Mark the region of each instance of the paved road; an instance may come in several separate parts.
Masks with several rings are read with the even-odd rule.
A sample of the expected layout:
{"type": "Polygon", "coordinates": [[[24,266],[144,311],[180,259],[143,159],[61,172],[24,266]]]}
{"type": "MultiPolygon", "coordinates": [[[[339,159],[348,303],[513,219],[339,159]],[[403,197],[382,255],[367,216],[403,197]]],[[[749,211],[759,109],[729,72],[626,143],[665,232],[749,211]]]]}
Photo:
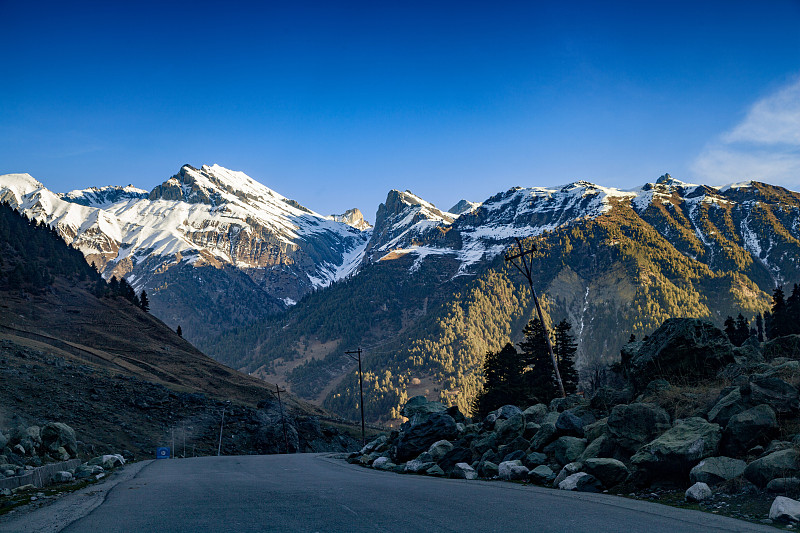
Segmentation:
{"type": "Polygon", "coordinates": [[[427,531],[644,532],[648,533],[777,531],[772,527],[752,524],[719,516],[599,494],[570,493],[508,483],[441,479],[368,470],[325,455],[307,454],[284,456],[209,457],[181,460],[154,461],[107,492],[104,503],[66,527],[65,532],[196,531],[267,531],[334,532],[427,531]]]}

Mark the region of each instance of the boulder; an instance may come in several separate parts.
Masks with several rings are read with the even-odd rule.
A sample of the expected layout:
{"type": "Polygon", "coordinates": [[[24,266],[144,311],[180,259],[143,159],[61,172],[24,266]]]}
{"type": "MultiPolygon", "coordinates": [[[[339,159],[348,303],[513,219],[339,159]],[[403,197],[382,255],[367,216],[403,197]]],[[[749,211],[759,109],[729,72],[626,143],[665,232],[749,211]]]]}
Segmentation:
{"type": "Polygon", "coordinates": [[[433,462],[428,462],[422,461],[418,459],[414,459],[407,462],[404,468],[404,472],[411,473],[417,473],[424,472],[434,466],[437,464],[433,462]]]}
{"type": "Polygon", "coordinates": [[[388,439],[386,435],[382,435],[362,447],[359,453],[364,454],[369,454],[375,451],[384,451],[387,447],[388,439]]]}
{"type": "Polygon", "coordinates": [[[446,474],[443,469],[441,469],[438,465],[434,465],[425,471],[425,475],[436,477],[445,477],[446,474]]]}
{"type": "Polygon", "coordinates": [[[436,442],[442,440],[454,440],[458,435],[458,430],[452,417],[443,412],[432,412],[428,413],[416,413],[411,420],[403,425],[395,449],[395,462],[402,462],[415,457],[436,442]]]}
{"type": "Polygon", "coordinates": [[[767,443],[777,433],[778,425],[775,411],[769,406],[765,404],[761,404],[732,416],[728,422],[724,432],[722,446],[724,452],[731,455],[739,455],[757,445],[767,443]]]}
{"type": "Polygon", "coordinates": [[[721,437],[721,431],[719,425],[710,423],[699,417],[677,420],[673,427],[654,440],[642,447],[631,459],[632,464],[638,469],[651,474],[659,473],[672,477],[684,477],[692,466],[696,465],[700,460],[717,454],[721,437]]]}
{"type": "Polygon", "coordinates": [[[586,443],[585,439],[581,439],[574,437],[565,436],[559,438],[555,441],[544,448],[545,453],[553,453],[556,461],[560,464],[563,465],[576,461],[584,451],[586,447],[586,443]]]}
{"type": "Polygon", "coordinates": [[[62,461],[66,461],[70,459],[70,455],[66,450],[64,447],[59,447],[57,451],[55,452],[51,452],[51,455],[56,459],[62,461]]]}
{"type": "Polygon", "coordinates": [[[548,407],[549,411],[559,413],[569,409],[584,405],[588,405],[588,401],[578,394],[572,394],[564,398],[556,398],[551,401],[548,407]]]}
{"type": "Polygon", "coordinates": [[[800,408],[800,397],[797,389],[779,378],[761,375],[752,375],[750,379],[749,387],[750,391],[750,402],[753,404],[766,404],[772,407],[776,412],[786,414],[798,411],[800,408]]]}
{"type": "Polygon", "coordinates": [[[608,458],[614,456],[615,448],[614,442],[608,436],[600,436],[591,442],[584,450],[579,459],[582,461],[591,458],[608,458]]]}
{"type": "Polygon", "coordinates": [[[84,479],[96,475],[104,473],[103,467],[96,465],[82,465],[77,467],[74,475],[75,479],[84,479]]]}
{"type": "Polygon", "coordinates": [[[568,464],[563,467],[553,482],[553,487],[558,487],[559,483],[571,475],[577,473],[581,471],[583,466],[581,462],[574,462],[568,464]]]}
{"type": "Polygon", "coordinates": [[[74,478],[72,473],[68,471],[57,471],[53,476],[52,480],[56,483],[64,483],[73,481],[74,478]]]}
{"type": "Polygon", "coordinates": [[[472,480],[477,478],[478,474],[469,464],[461,462],[456,464],[453,468],[451,472],[451,477],[461,479],[472,480]]]}
{"type": "Polygon", "coordinates": [[[533,423],[540,424],[543,420],[548,411],[546,405],[541,403],[528,407],[523,413],[525,416],[526,423],[533,423]]]}
{"type": "Polygon", "coordinates": [[[702,482],[696,482],[686,490],[685,495],[686,500],[690,502],[699,502],[704,501],[712,497],[713,493],[707,484],[702,482]]]}
{"type": "Polygon", "coordinates": [[[630,474],[629,469],[619,460],[608,458],[594,458],[583,461],[583,471],[590,474],[599,480],[605,488],[609,488],[613,487],[627,480],[630,474]]]}
{"type": "Polygon", "coordinates": [[[744,472],[744,477],[751,482],[760,487],[766,487],[770,481],[777,478],[790,477],[800,477],[800,452],[792,448],[775,452],[755,460],[747,466],[744,472]]]}
{"type": "Polygon", "coordinates": [[[727,390],[727,393],[718,400],[709,412],[707,417],[710,422],[719,424],[723,427],[726,426],[731,417],[746,410],[747,408],[745,402],[742,397],[739,387],[734,386],[727,390]]]}
{"type": "Polygon", "coordinates": [[[476,456],[481,456],[489,450],[495,450],[497,447],[497,437],[492,431],[483,435],[480,435],[471,441],[470,446],[471,449],[476,456]]]}
{"type": "Polygon", "coordinates": [[[661,378],[669,381],[677,379],[682,383],[696,383],[716,375],[719,370],[734,361],[733,346],[725,334],[710,322],[692,318],[673,318],[667,320],[640,345],[632,343],[625,346],[630,348],[627,352],[623,349],[623,367],[634,386],[640,390],[653,380],[661,378]]]}
{"type": "Polygon", "coordinates": [[[612,408],[617,405],[631,403],[634,398],[634,393],[631,388],[617,389],[606,387],[600,387],[593,395],[589,404],[592,409],[604,414],[609,413],[612,408]]]}
{"type": "Polygon", "coordinates": [[[74,430],[66,424],[58,422],[52,422],[45,425],[41,430],[41,437],[42,445],[51,452],[57,452],[61,446],[68,452],[71,457],[77,457],[78,452],[77,447],[77,441],[74,430]]]}
{"type": "Polygon", "coordinates": [[[540,428],[540,424],[532,422],[526,422],[525,429],[522,436],[526,439],[531,439],[540,428]]]}
{"type": "Polygon", "coordinates": [[[527,456],[523,450],[516,450],[509,453],[504,456],[502,461],[508,461],[519,460],[524,462],[527,456]]]}
{"type": "Polygon", "coordinates": [[[530,469],[543,464],[547,463],[547,457],[545,454],[537,452],[531,452],[522,460],[524,465],[530,469]]]}
{"type": "Polygon", "coordinates": [[[696,466],[692,468],[689,474],[690,481],[694,483],[699,482],[712,486],[740,477],[744,472],[747,465],[744,461],[727,457],[709,457],[700,461],[696,466]]]}
{"type": "Polygon", "coordinates": [[[542,485],[551,485],[557,475],[546,465],[539,465],[529,471],[528,478],[531,482],[542,485]]]}
{"type": "Polygon", "coordinates": [[[560,414],[555,425],[556,429],[560,435],[583,438],[584,436],[584,423],[582,419],[570,411],[565,411],[560,414]]]}
{"type": "Polygon", "coordinates": [[[490,479],[498,476],[499,470],[498,465],[490,461],[481,461],[478,465],[477,471],[480,477],[490,479]]]}
{"type": "Polygon", "coordinates": [[[670,428],[670,418],[664,409],[653,404],[641,403],[635,403],[627,405],[619,405],[613,408],[608,418],[607,424],[609,432],[617,443],[624,449],[633,452],[670,428]]]}
{"type": "Polygon", "coordinates": [[[523,480],[527,479],[529,470],[518,460],[513,461],[507,461],[501,462],[498,466],[498,475],[501,479],[508,480],[523,480]]]}
{"type": "Polygon", "coordinates": [[[517,412],[507,418],[498,418],[494,427],[495,434],[497,435],[498,442],[503,443],[508,443],[523,435],[525,428],[525,418],[521,411],[517,412]]]}
{"type": "Polygon", "coordinates": [[[603,488],[600,482],[593,476],[584,472],[579,472],[569,476],[558,484],[558,488],[562,490],[584,492],[601,492],[603,488]]]}
{"type": "Polygon", "coordinates": [[[463,446],[459,446],[458,442],[454,447],[441,458],[437,463],[445,472],[449,474],[456,464],[462,462],[471,464],[473,460],[473,455],[469,447],[463,446]]]}
{"type": "Polygon", "coordinates": [[[554,440],[557,436],[557,431],[554,424],[550,423],[543,423],[540,428],[530,441],[530,448],[534,451],[542,450],[545,446],[554,440]]]}
{"type": "Polygon", "coordinates": [[[515,451],[523,450],[527,450],[530,446],[530,442],[523,437],[520,436],[515,439],[506,445],[500,446],[497,451],[502,455],[511,453],[515,451]]]}
{"type": "Polygon", "coordinates": [[[375,459],[372,463],[372,467],[378,469],[383,469],[388,463],[392,463],[388,457],[383,456],[375,459]]]}
{"type": "Polygon", "coordinates": [[[433,461],[437,462],[442,459],[445,455],[452,450],[454,446],[450,441],[446,440],[440,440],[431,445],[428,451],[433,461]]]}
{"type": "Polygon", "coordinates": [[[98,456],[91,459],[87,462],[87,465],[92,466],[96,465],[101,467],[106,470],[112,469],[118,466],[121,466],[125,464],[125,459],[119,454],[105,454],[107,455],[98,456]]]}
{"type": "Polygon", "coordinates": [[[484,419],[482,423],[484,430],[496,430],[495,424],[499,421],[508,419],[522,414],[524,425],[524,415],[520,409],[513,405],[504,405],[498,409],[489,413],[484,419]]]}
{"type": "Polygon", "coordinates": [[[800,502],[783,496],[777,496],[771,506],[769,514],[769,519],[777,522],[790,523],[795,523],[800,521],[800,502]]]}
{"type": "Polygon", "coordinates": [[[447,409],[442,403],[429,401],[426,397],[421,395],[413,397],[406,402],[401,411],[402,415],[410,419],[417,415],[426,415],[436,413],[446,413],[447,409]]]}
{"type": "Polygon", "coordinates": [[[607,417],[590,424],[584,426],[585,436],[588,442],[591,442],[600,437],[609,434],[608,425],[608,419],[607,417]]]}
{"type": "Polygon", "coordinates": [[[800,478],[796,477],[789,477],[785,478],[777,478],[772,480],[767,484],[766,488],[768,492],[777,493],[790,493],[795,494],[800,492],[800,478]]]}

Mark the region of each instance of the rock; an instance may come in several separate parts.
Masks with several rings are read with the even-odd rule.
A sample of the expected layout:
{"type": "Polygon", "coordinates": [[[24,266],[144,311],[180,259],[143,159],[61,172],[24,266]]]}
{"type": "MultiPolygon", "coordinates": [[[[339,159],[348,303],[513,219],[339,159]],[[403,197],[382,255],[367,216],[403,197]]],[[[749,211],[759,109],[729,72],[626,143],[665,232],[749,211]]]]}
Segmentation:
{"type": "Polygon", "coordinates": [[[87,465],[92,466],[97,465],[103,467],[104,470],[109,470],[114,468],[125,464],[125,459],[119,454],[107,454],[93,458],[87,462],[87,465]]]}
{"type": "Polygon", "coordinates": [[[59,448],[63,447],[68,452],[71,457],[77,457],[78,452],[77,447],[77,441],[74,430],[66,424],[58,422],[52,422],[45,425],[41,431],[41,438],[43,447],[47,448],[50,452],[57,452],[59,448]]]}
{"type": "Polygon", "coordinates": [[[708,414],[708,421],[719,424],[724,428],[726,426],[731,417],[746,410],[746,406],[741,394],[739,387],[733,387],[728,393],[717,401],[708,414]]]}
{"type": "Polygon", "coordinates": [[[429,469],[433,466],[436,466],[436,463],[430,462],[425,462],[415,459],[407,462],[404,468],[404,472],[413,473],[417,473],[424,472],[429,469]]]}
{"type": "Polygon", "coordinates": [[[512,461],[517,460],[524,461],[527,457],[526,453],[522,450],[516,450],[504,456],[502,461],[512,461]]]}
{"type": "Polygon", "coordinates": [[[661,378],[668,381],[676,379],[683,383],[696,383],[716,375],[719,370],[734,361],[733,346],[725,334],[718,328],[709,322],[691,318],[673,318],[667,320],[640,345],[628,344],[628,351],[623,350],[623,365],[628,376],[636,388],[640,390],[653,380],[661,378]]]}
{"type": "Polygon", "coordinates": [[[549,405],[549,411],[555,412],[559,413],[572,408],[588,404],[588,401],[578,394],[567,395],[567,398],[556,398],[551,401],[549,405]]]}
{"type": "Polygon", "coordinates": [[[777,493],[791,493],[795,494],[800,492],[800,478],[796,477],[789,477],[785,478],[777,478],[772,480],[767,484],[766,488],[768,492],[777,493]]]}
{"type": "Polygon", "coordinates": [[[498,475],[501,479],[508,480],[525,480],[528,476],[528,469],[518,460],[513,461],[507,461],[501,462],[498,466],[498,475]]]}
{"type": "Polygon", "coordinates": [[[777,433],[778,425],[775,411],[767,404],[762,404],[737,414],[731,417],[725,429],[723,439],[723,451],[731,455],[738,455],[757,445],[769,442],[770,438],[777,433]]]}
{"type": "Polygon", "coordinates": [[[456,422],[458,424],[462,424],[462,425],[466,424],[467,420],[465,416],[459,410],[458,406],[454,405],[446,408],[446,413],[452,417],[456,422]]]}
{"type": "Polygon", "coordinates": [[[718,450],[721,437],[721,431],[719,425],[710,423],[699,417],[677,420],[675,426],[641,448],[631,459],[632,464],[637,468],[652,474],[657,473],[671,477],[682,477],[686,475],[691,467],[704,458],[716,455],[718,450]]]}
{"type": "Polygon", "coordinates": [[[1,430],[0,433],[0,451],[4,448],[5,448],[9,441],[9,439],[1,430]]]}
{"type": "Polygon", "coordinates": [[[23,492],[37,490],[36,486],[32,484],[27,484],[11,489],[12,494],[17,494],[23,492]]]}
{"type": "Polygon", "coordinates": [[[382,469],[386,464],[391,462],[389,458],[384,456],[375,459],[372,463],[372,467],[378,469],[382,469]]]}
{"type": "Polygon", "coordinates": [[[619,460],[608,458],[594,458],[583,461],[583,471],[592,475],[600,481],[604,487],[609,488],[613,487],[627,480],[630,474],[629,469],[619,460]]]}
{"type": "Polygon", "coordinates": [[[593,476],[584,472],[579,472],[569,476],[558,484],[558,488],[562,490],[584,492],[601,492],[603,488],[600,482],[593,476]]]}
{"type": "Polygon", "coordinates": [[[74,478],[72,473],[68,471],[58,471],[53,476],[53,482],[58,483],[64,483],[68,482],[73,481],[74,478]]]}
{"type": "Polygon", "coordinates": [[[529,471],[528,478],[531,482],[542,485],[551,485],[557,475],[546,465],[539,465],[529,471]]]}
{"type": "Polygon", "coordinates": [[[481,456],[488,451],[496,449],[497,445],[497,438],[493,431],[471,440],[470,447],[474,455],[481,456]]]}
{"type": "Polygon", "coordinates": [[[477,471],[480,477],[490,479],[498,476],[499,470],[498,465],[490,461],[481,461],[478,465],[477,471]]]}
{"type": "Polygon", "coordinates": [[[744,477],[756,485],[763,488],[773,479],[787,477],[800,477],[800,452],[792,448],[784,450],[778,451],[757,459],[749,464],[744,471],[744,477]]]}
{"type": "Polygon", "coordinates": [[[386,435],[381,435],[361,448],[360,453],[363,454],[369,454],[375,451],[383,451],[387,446],[388,439],[386,435]]]}
{"type": "Polygon", "coordinates": [[[584,426],[585,437],[589,443],[602,436],[609,434],[608,423],[608,416],[591,424],[584,426]]]}
{"type": "Polygon", "coordinates": [[[526,423],[532,423],[541,424],[544,418],[548,411],[546,405],[541,403],[528,407],[523,413],[525,416],[526,423]]]}
{"type": "Polygon", "coordinates": [[[652,381],[648,383],[644,390],[644,394],[650,396],[656,396],[663,392],[668,391],[672,389],[671,385],[667,380],[659,378],[652,381]]]}
{"type": "Polygon", "coordinates": [[[452,450],[454,446],[450,441],[446,440],[440,440],[431,445],[428,451],[433,461],[438,463],[445,455],[452,450]]]}
{"type": "Polygon", "coordinates": [[[527,468],[531,469],[536,466],[545,464],[547,461],[547,457],[545,454],[537,452],[532,452],[523,459],[523,463],[527,468]]]}
{"type": "Polygon", "coordinates": [[[800,408],[800,397],[796,388],[780,379],[776,377],[772,377],[760,375],[755,375],[750,377],[750,402],[753,404],[766,404],[772,407],[776,412],[785,414],[795,412],[800,408]]]}
{"type": "Polygon", "coordinates": [[[704,501],[712,497],[713,493],[707,484],[702,482],[696,482],[686,490],[685,495],[686,500],[690,502],[699,502],[704,501]]]}
{"type": "Polygon", "coordinates": [[[20,444],[16,444],[12,449],[14,453],[18,455],[23,456],[27,454],[26,449],[20,444]]]}
{"type": "Polygon", "coordinates": [[[583,426],[584,426],[583,420],[571,412],[569,411],[565,411],[560,414],[555,425],[556,429],[560,435],[583,438],[584,434],[583,426]]]}
{"type": "Polygon", "coordinates": [[[559,464],[564,465],[576,461],[584,451],[586,447],[586,440],[573,437],[564,436],[559,438],[543,449],[547,453],[553,453],[556,460],[559,464]]]}
{"type": "Polygon", "coordinates": [[[800,335],[788,335],[772,339],[765,343],[763,347],[763,354],[765,359],[769,361],[782,357],[796,360],[800,358],[800,335]]]}
{"type": "Polygon", "coordinates": [[[459,435],[454,419],[450,416],[443,412],[422,413],[418,413],[408,422],[404,424],[395,448],[395,462],[402,462],[414,457],[426,450],[434,443],[441,440],[453,440],[459,435]]]}
{"type": "Polygon", "coordinates": [[[542,450],[544,447],[555,439],[557,435],[557,431],[554,424],[550,423],[543,423],[540,428],[530,441],[530,448],[535,451],[542,450]]]}
{"type": "Polygon", "coordinates": [[[425,471],[425,474],[429,476],[438,477],[445,477],[446,474],[442,468],[437,465],[434,465],[425,471]]]}
{"type": "Polygon", "coordinates": [[[70,455],[66,450],[64,447],[59,447],[57,451],[51,454],[55,457],[55,458],[61,461],[66,461],[70,459],[70,455]]]}
{"type": "Polygon", "coordinates": [[[527,439],[531,439],[540,428],[540,424],[532,422],[526,422],[525,429],[523,433],[523,438],[527,439]]]}
{"type": "Polygon", "coordinates": [[[453,468],[451,472],[451,477],[461,479],[472,480],[478,478],[478,473],[467,463],[457,463],[453,468]]]}
{"type": "Polygon", "coordinates": [[[615,389],[608,387],[600,387],[593,395],[590,401],[590,407],[601,413],[609,413],[612,408],[617,405],[631,403],[634,398],[634,394],[633,390],[629,388],[619,389],[615,389]]]}
{"type": "Polygon", "coordinates": [[[401,411],[402,415],[410,419],[417,415],[424,415],[438,413],[446,413],[447,407],[439,402],[431,402],[424,396],[414,396],[406,402],[401,411]]]}
{"type": "Polygon", "coordinates": [[[744,472],[747,465],[744,461],[727,457],[709,457],[700,461],[696,466],[692,468],[689,474],[690,481],[694,483],[701,482],[711,486],[740,477],[744,472]]]}
{"type": "Polygon", "coordinates": [[[498,418],[495,424],[495,433],[497,436],[498,442],[504,443],[509,442],[519,437],[521,437],[525,429],[525,418],[521,411],[520,411],[505,419],[498,418]]]}
{"type": "Polygon", "coordinates": [[[520,436],[515,439],[506,445],[499,447],[498,452],[502,455],[511,453],[515,451],[522,451],[527,450],[530,446],[530,442],[523,437],[520,436]]]}
{"type": "Polygon", "coordinates": [[[76,468],[74,476],[77,479],[82,479],[86,478],[103,473],[104,469],[98,465],[82,465],[76,468]]]}
{"type": "Polygon", "coordinates": [[[614,442],[608,436],[600,436],[589,444],[582,453],[579,459],[582,461],[591,458],[604,458],[613,457],[615,449],[614,442]]]}
{"type": "Polygon", "coordinates": [[[635,403],[627,405],[619,405],[613,408],[607,422],[609,432],[621,447],[631,452],[635,451],[643,445],[670,428],[670,418],[664,409],[653,404],[641,403],[635,403]]]}
{"type": "Polygon", "coordinates": [[[462,462],[470,464],[473,460],[473,456],[470,448],[456,445],[452,449],[443,456],[437,463],[446,473],[449,473],[457,463],[462,463],[462,462]]]}
{"type": "Polygon", "coordinates": [[[567,464],[563,467],[553,482],[553,487],[558,487],[559,483],[571,475],[580,472],[583,466],[581,462],[575,462],[567,464]]]}
{"type": "Polygon", "coordinates": [[[777,496],[771,506],[769,514],[769,519],[779,522],[790,523],[794,523],[800,521],[800,502],[783,496],[777,496]]]}

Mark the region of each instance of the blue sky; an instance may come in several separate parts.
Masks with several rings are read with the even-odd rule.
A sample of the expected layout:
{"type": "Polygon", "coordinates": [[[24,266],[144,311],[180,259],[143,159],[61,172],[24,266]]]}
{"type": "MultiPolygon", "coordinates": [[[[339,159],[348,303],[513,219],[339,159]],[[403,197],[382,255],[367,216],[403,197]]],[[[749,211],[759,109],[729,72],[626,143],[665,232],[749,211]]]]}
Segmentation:
{"type": "Polygon", "coordinates": [[[246,173],[279,192],[325,214],[359,206],[370,221],[389,188],[408,189],[446,209],[462,198],[478,201],[509,187],[559,185],[579,178],[622,188],[635,187],[666,172],[686,181],[719,184],[751,178],[800,188],[800,1],[472,2],[50,2],[0,0],[0,173],[29,172],[56,192],[98,185],[131,183],[148,190],[176,172],[181,164],[217,164],[246,173]]]}

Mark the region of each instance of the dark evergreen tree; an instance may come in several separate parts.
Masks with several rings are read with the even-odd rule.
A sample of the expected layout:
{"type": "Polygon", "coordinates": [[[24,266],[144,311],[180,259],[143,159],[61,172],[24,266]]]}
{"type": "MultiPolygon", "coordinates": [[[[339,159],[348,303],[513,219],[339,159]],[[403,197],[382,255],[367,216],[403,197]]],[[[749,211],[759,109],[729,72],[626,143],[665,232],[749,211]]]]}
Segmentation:
{"type": "Polygon", "coordinates": [[[724,322],[724,331],[731,343],[735,344],[736,334],[736,323],[733,317],[728,316],[724,322]]]}
{"type": "Polygon", "coordinates": [[[571,394],[577,392],[579,378],[578,373],[575,367],[575,356],[577,352],[577,345],[571,333],[572,326],[565,318],[560,323],[556,325],[554,335],[554,354],[556,357],[559,371],[564,387],[566,393],[571,394]]]}
{"type": "Polygon", "coordinates": [[[764,342],[764,321],[761,313],[756,315],[756,322],[757,338],[759,342],[764,342]]]}
{"type": "Polygon", "coordinates": [[[787,328],[786,325],[787,320],[786,313],[786,305],[785,298],[782,286],[777,286],[773,293],[773,302],[771,316],[771,320],[768,324],[767,331],[767,336],[771,339],[786,335],[787,328]]]}
{"type": "Polygon", "coordinates": [[[734,343],[737,346],[741,346],[747,339],[750,335],[750,331],[749,322],[741,313],[739,313],[736,320],[736,337],[734,343]]]}
{"type": "Polygon", "coordinates": [[[148,298],[145,290],[142,290],[139,297],[140,304],[140,308],[145,312],[149,312],[149,300],[148,298]]]}
{"type": "Polygon", "coordinates": [[[118,295],[120,290],[120,283],[116,276],[112,276],[108,283],[109,290],[112,296],[113,295],[118,295]]]}
{"type": "Polygon", "coordinates": [[[633,334],[631,334],[629,339],[628,342],[631,343],[632,343],[636,341],[636,336],[633,334]]]}
{"type": "Polygon", "coordinates": [[[482,391],[476,397],[473,403],[473,413],[482,418],[492,411],[507,404],[519,405],[524,398],[524,384],[521,378],[524,368],[524,362],[512,343],[508,343],[498,352],[487,352],[484,363],[484,374],[485,382],[482,391]]]}
{"type": "Polygon", "coordinates": [[[800,334],[800,285],[794,284],[792,292],[786,302],[786,322],[787,334],[800,334]]]}
{"type": "Polygon", "coordinates": [[[182,329],[180,325],[178,325],[176,331],[177,335],[180,337],[182,337],[182,329]]]}
{"type": "Polygon", "coordinates": [[[524,377],[526,388],[531,401],[537,401],[543,403],[548,403],[556,396],[557,390],[553,367],[547,347],[542,324],[537,317],[530,320],[523,330],[526,339],[520,344],[523,354],[523,358],[527,367],[524,377]]]}

